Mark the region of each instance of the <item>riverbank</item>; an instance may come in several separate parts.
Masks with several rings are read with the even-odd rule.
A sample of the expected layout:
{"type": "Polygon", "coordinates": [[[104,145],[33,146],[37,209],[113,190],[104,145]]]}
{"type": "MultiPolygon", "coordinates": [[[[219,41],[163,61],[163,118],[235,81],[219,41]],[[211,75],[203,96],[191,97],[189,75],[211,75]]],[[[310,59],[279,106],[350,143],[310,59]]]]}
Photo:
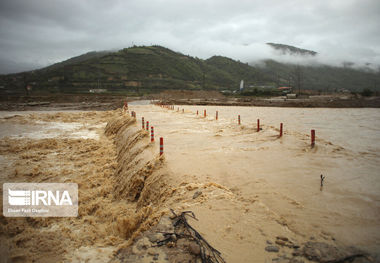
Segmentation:
{"type": "Polygon", "coordinates": [[[311,96],[306,98],[292,99],[286,99],[285,97],[271,98],[240,98],[218,99],[162,99],[161,102],[165,104],[190,105],[203,105],[226,106],[249,106],[272,107],[286,107],[309,108],[380,108],[380,97],[360,98],[351,97],[327,96],[311,96]]]}
{"type": "Polygon", "coordinates": [[[165,104],[188,105],[204,105],[227,106],[249,106],[272,107],[322,108],[380,108],[380,97],[368,97],[356,96],[351,94],[343,95],[336,94],[332,95],[305,96],[293,99],[287,99],[285,96],[268,98],[260,97],[233,97],[225,96],[218,92],[214,91],[165,91],[161,93],[148,95],[141,97],[128,97],[121,95],[99,94],[61,94],[38,96],[2,96],[0,102],[0,111],[32,111],[39,110],[48,111],[71,110],[113,110],[122,107],[124,101],[149,100],[159,101],[165,104]]]}

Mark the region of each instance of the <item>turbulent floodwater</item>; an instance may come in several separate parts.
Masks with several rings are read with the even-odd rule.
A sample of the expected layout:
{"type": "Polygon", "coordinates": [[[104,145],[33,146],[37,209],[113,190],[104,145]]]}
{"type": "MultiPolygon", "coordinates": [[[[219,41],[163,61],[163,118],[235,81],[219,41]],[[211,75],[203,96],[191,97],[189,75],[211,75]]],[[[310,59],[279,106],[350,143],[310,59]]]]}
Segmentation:
{"type": "Polygon", "coordinates": [[[186,176],[192,175],[198,178],[207,178],[239,193],[247,198],[259,195],[261,200],[272,210],[283,217],[292,231],[306,235],[320,228],[347,244],[356,245],[375,251],[380,251],[380,109],[320,109],[210,106],[176,106],[173,112],[156,106],[132,105],[131,109],[137,112],[138,125],[143,115],[155,128],[157,136],[164,136],[166,157],[175,174],[186,176]],[[316,129],[316,147],[310,149],[310,129],[316,129]],[[284,125],[284,137],[278,138],[278,131],[281,121],[284,125]],[[324,188],[320,188],[320,174],[325,175],[324,188]],[[256,132],[257,118],[262,125],[262,131],[256,132]],[[236,124],[238,113],[241,117],[241,125],[236,124]],[[219,121],[215,120],[215,111],[218,111],[219,121]],[[207,112],[207,117],[203,118],[204,108],[207,112]]]}
{"type": "MultiPolygon", "coordinates": [[[[109,260],[119,246],[128,244],[129,240],[151,225],[172,207],[175,211],[193,210],[199,221],[189,219],[190,223],[216,248],[220,251],[227,262],[271,262],[275,256],[265,251],[268,241],[274,242],[279,235],[287,237],[299,245],[311,239],[337,245],[353,245],[377,255],[380,247],[380,109],[322,109],[202,106],[175,106],[175,111],[151,105],[146,102],[130,103],[130,109],[137,113],[137,122],[120,111],[106,112],[52,112],[48,114],[32,112],[1,112],[0,117],[0,154],[1,182],[75,182],[79,184],[79,218],[18,220],[4,219],[3,232],[9,233],[10,258],[41,260],[47,258],[56,260],[103,262],[109,260]],[[148,133],[141,131],[141,116],[154,127],[156,142],[151,144],[148,133]],[[158,137],[164,137],[164,158],[159,158],[158,137]],[[310,148],[310,129],[316,129],[316,147],[310,148]],[[280,122],[284,123],[284,136],[278,138],[280,122]],[[261,132],[256,131],[257,118],[261,120],[261,132]],[[325,176],[324,187],[320,187],[320,174],[325,176]],[[237,115],[241,115],[241,125],[237,124],[237,115]],[[216,110],[220,119],[214,119],[216,110]],[[206,108],[207,118],[202,116],[206,108]]],[[[292,254],[290,249],[282,246],[280,253],[292,254]]]]}

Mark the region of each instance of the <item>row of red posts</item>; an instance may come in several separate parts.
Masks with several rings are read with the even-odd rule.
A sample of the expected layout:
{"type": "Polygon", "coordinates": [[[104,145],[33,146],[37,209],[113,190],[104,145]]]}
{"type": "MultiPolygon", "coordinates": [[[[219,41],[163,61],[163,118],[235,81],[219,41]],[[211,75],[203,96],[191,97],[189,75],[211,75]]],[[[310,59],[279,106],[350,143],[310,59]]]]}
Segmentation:
{"type": "MultiPolygon", "coordinates": [[[[315,131],[313,128],[311,131],[311,147],[314,147],[315,145],[315,131]]],[[[173,110],[175,109],[174,105],[158,104],[160,106],[168,109],[173,110]]],[[[163,153],[163,140],[164,139],[160,138],[160,156],[163,153]],[[161,152],[161,140],[162,142],[162,153],[161,152]]],[[[280,123],[279,137],[282,137],[283,135],[283,123],[280,123]]],[[[257,119],[257,132],[259,132],[261,130],[260,125],[260,119],[257,119]]],[[[239,114],[238,117],[238,125],[241,125],[241,118],[239,114]]],[[[153,129],[151,132],[151,141],[154,141],[153,136],[153,129]]],[[[218,111],[216,111],[215,118],[217,121],[218,119],[218,111]]],[[[204,116],[206,119],[207,114],[206,109],[204,109],[204,116]]],[[[196,114],[199,115],[199,111],[197,110],[196,114]]],[[[179,112],[179,106],[177,109],[177,112],[179,112]]],[[[182,109],[182,113],[184,113],[184,109],[182,109]]]]}
{"type": "MultiPolygon", "coordinates": [[[[146,121],[146,123],[143,116],[142,118],[142,129],[148,131],[149,133],[149,121],[146,121]]],[[[151,142],[154,142],[154,128],[152,125],[150,128],[150,132],[151,142]]],[[[163,155],[163,139],[164,138],[160,137],[160,156],[163,155]]],[[[135,118],[136,120],[136,112],[132,111],[131,112],[131,117],[135,118]]],[[[170,107],[170,109],[174,109],[174,107],[170,107]]]]}
{"type": "MultiPolygon", "coordinates": [[[[311,147],[314,147],[315,145],[315,131],[313,128],[311,131],[311,147]]],[[[283,135],[283,123],[280,123],[279,137],[282,137],[283,135]]],[[[260,119],[257,119],[257,131],[258,133],[261,129],[260,128],[260,119]]],[[[239,114],[238,116],[238,125],[242,124],[241,123],[241,118],[239,114]]]]}

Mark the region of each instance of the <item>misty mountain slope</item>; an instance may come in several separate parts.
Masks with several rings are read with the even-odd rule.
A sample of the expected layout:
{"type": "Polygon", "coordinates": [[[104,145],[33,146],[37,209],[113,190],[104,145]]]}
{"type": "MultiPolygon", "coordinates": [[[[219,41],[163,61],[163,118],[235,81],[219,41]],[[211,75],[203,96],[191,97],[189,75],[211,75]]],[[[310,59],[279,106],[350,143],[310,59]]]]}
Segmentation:
{"type": "Polygon", "coordinates": [[[218,69],[228,75],[232,82],[236,84],[240,82],[240,80],[244,80],[249,83],[255,83],[257,84],[265,82],[265,83],[270,82],[274,82],[270,75],[266,74],[266,72],[254,67],[226,57],[220,56],[214,56],[204,61],[208,65],[218,69]]]}
{"type": "Polygon", "coordinates": [[[287,54],[292,55],[311,56],[314,56],[318,54],[317,52],[309,50],[296,47],[288,45],[283,44],[271,43],[265,43],[274,49],[275,50],[279,51],[281,55],[282,53],[283,55],[287,54]]]}
{"type": "Polygon", "coordinates": [[[380,76],[379,72],[372,71],[363,69],[361,70],[353,68],[337,67],[319,64],[311,65],[301,65],[286,63],[282,63],[272,60],[264,60],[261,69],[269,75],[274,76],[275,82],[279,85],[285,85],[294,87],[298,89],[298,79],[302,89],[325,91],[337,91],[343,89],[353,91],[360,91],[364,89],[380,90],[380,76]]]}
{"type": "Polygon", "coordinates": [[[32,86],[33,92],[87,92],[91,89],[98,88],[106,89],[110,92],[132,94],[157,91],[165,89],[214,89],[221,90],[226,89],[235,90],[239,88],[239,82],[243,79],[248,86],[291,86],[297,89],[305,90],[336,91],[342,89],[358,91],[368,88],[379,91],[380,74],[369,70],[362,70],[346,67],[337,67],[322,65],[305,66],[279,62],[272,60],[266,60],[250,65],[222,56],[214,56],[206,60],[196,58],[176,52],[161,46],[135,46],[114,52],[91,52],[67,60],[42,69],[24,73],[4,75],[0,76],[1,93],[24,93],[26,85],[32,86]]]}

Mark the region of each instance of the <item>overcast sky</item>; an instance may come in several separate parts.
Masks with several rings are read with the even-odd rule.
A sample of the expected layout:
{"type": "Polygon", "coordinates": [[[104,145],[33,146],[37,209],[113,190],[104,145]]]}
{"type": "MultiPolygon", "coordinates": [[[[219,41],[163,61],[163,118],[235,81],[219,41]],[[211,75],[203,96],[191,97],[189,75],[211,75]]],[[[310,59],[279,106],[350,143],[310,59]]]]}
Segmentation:
{"type": "Polygon", "coordinates": [[[326,63],[339,63],[343,61],[351,61],[361,64],[365,63],[380,64],[380,0],[61,0],[0,0],[0,74],[40,68],[90,51],[117,50],[134,45],[145,45],[158,44],[183,53],[202,58],[207,58],[213,55],[223,55],[246,62],[256,61],[265,58],[289,59],[289,57],[278,57],[265,43],[270,42],[286,44],[316,51],[320,54],[315,60],[326,63]]]}

